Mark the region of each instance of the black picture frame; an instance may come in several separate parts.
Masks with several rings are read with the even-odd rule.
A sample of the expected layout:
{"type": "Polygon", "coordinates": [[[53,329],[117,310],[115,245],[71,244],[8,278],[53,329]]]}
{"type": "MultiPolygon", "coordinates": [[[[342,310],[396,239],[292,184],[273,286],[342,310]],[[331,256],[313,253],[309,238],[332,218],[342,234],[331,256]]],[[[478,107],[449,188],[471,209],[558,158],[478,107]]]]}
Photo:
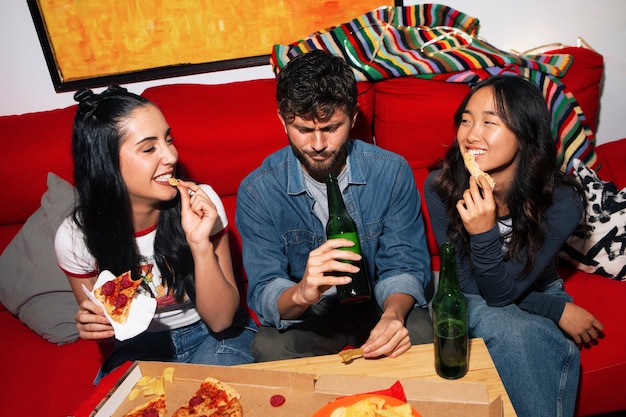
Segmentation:
{"type": "MultiPolygon", "coordinates": [[[[112,84],[123,84],[182,76],[265,65],[269,63],[270,54],[237,57],[230,59],[225,59],[196,63],[178,63],[172,62],[165,65],[145,68],[138,70],[121,71],[103,74],[94,74],[77,78],[64,77],[62,69],[54,52],[53,42],[50,38],[46,23],[46,18],[40,6],[40,0],[27,0],[29,9],[52,81],[55,91],[60,92],[73,91],[83,88],[91,88],[104,86],[112,84]]],[[[402,6],[403,0],[389,0],[386,5],[384,0],[377,6],[402,6]]],[[[367,3],[373,0],[362,0],[367,3]]],[[[355,0],[345,0],[353,3],[355,0]]]]}

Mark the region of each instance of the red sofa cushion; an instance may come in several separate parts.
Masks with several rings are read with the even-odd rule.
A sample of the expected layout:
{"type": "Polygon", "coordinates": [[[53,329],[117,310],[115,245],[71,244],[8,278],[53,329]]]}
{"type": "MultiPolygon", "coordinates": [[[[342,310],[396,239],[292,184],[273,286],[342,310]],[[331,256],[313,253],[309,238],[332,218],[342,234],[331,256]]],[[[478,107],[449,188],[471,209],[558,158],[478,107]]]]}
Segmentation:
{"type": "Polygon", "coordinates": [[[626,399],[623,395],[626,391],[626,356],[623,351],[626,344],[626,335],[624,331],[623,316],[614,313],[623,310],[623,297],[626,292],[626,283],[593,274],[589,274],[575,269],[569,264],[565,262],[559,267],[559,273],[565,281],[565,286],[568,293],[573,296],[574,302],[592,313],[603,323],[605,336],[592,346],[582,347],[581,352],[581,371],[582,375],[579,388],[578,415],[584,416],[622,409],[626,410],[626,399]]]}
{"type": "Polygon", "coordinates": [[[0,178],[19,179],[4,182],[0,190],[0,225],[25,222],[30,215],[40,206],[40,200],[47,188],[47,172],[54,172],[70,182],[73,177],[71,150],[71,131],[76,105],[62,109],[11,116],[0,116],[0,131],[5,139],[2,143],[4,155],[10,155],[10,161],[19,161],[19,164],[11,163],[0,164],[0,178]]]}
{"type": "Polygon", "coordinates": [[[4,342],[0,344],[0,357],[4,358],[2,362],[2,374],[11,377],[2,383],[2,401],[0,401],[0,416],[27,416],[47,415],[52,416],[70,416],[72,410],[96,390],[93,381],[109,346],[99,344],[93,341],[81,340],[65,345],[58,346],[48,342],[33,332],[9,312],[3,309],[0,313],[0,323],[2,330],[6,336],[4,342]],[[24,387],[38,387],[37,381],[41,381],[40,389],[36,389],[36,394],[24,387]]]}

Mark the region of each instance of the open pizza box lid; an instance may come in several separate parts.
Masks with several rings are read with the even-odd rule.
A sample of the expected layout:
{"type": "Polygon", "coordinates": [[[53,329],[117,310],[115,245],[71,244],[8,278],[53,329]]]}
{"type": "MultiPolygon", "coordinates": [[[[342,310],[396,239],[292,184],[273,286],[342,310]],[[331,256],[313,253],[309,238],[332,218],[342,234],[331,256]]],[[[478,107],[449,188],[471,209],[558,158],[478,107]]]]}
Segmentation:
{"type": "MultiPolygon", "coordinates": [[[[192,397],[204,379],[209,376],[227,383],[240,393],[244,417],[256,416],[263,417],[272,416],[309,417],[326,404],[342,396],[387,389],[399,379],[378,377],[337,375],[326,375],[318,376],[307,373],[253,369],[247,368],[136,361],[90,415],[96,417],[119,417],[130,410],[154,397],[141,395],[131,402],[128,397],[136,382],[144,375],[160,376],[166,367],[174,367],[174,383],[165,383],[168,416],[192,397]],[[284,395],[286,402],[278,407],[272,407],[269,399],[276,394],[284,395]]],[[[502,398],[497,398],[490,402],[486,385],[454,381],[431,381],[399,378],[409,403],[424,417],[464,416],[469,417],[502,417],[502,398]]]]}

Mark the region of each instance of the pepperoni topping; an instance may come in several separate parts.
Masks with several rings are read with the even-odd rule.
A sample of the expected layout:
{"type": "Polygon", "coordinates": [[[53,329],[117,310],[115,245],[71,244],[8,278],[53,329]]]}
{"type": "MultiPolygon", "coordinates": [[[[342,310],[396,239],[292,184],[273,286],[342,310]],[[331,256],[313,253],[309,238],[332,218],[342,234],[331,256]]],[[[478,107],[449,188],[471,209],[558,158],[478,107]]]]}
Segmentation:
{"type": "Polygon", "coordinates": [[[159,414],[157,410],[153,408],[149,408],[145,410],[144,410],[142,414],[142,417],[159,417],[159,414]]]}
{"type": "Polygon", "coordinates": [[[270,400],[270,404],[274,407],[278,407],[283,405],[284,404],[286,400],[284,396],[279,394],[271,396],[270,400]]]}
{"type": "Polygon", "coordinates": [[[134,284],[133,280],[130,277],[130,275],[125,275],[122,279],[120,283],[120,285],[123,289],[132,287],[134,284]]]}
{"type": "Polygon", "coordinates": [[[114,306],[117,308],[120,308],[125,306],[128,302],[128,297],[124,294],[120,294],[115,298],[114,302],[114,306]]]}
{"type": "Polygon", "coordinates": [[[102,294],[107,295],[112,295],[115,290],[115,283],[112,281],[107,281],[107,282],[103,284],[101,288],[102,294]]]}
{"type": "Polygon", "coordinates": [[[195,396],[189,400],[189,406],[192,407],[193,407],[203,402],[203,400],[202,396],[195,396]]]}

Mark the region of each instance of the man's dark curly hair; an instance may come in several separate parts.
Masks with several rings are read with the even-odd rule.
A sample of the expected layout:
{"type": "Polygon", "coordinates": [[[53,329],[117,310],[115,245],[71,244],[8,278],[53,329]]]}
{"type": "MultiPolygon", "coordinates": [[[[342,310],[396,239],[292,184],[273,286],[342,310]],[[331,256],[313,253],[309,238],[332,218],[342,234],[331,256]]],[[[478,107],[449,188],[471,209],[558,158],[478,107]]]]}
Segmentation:
{"type": "Polygon", "coordinates": [[[315,50],[292,59],[278,74],[276,97],[279,111],[284,120],[289,123],[297,116],[305,120],[327,121],[338,109],[344,110],[350,118],[357,112],[357,93],[356,80],[353,72],[347,63],[341,58],[320,50],[315,50]]]}

